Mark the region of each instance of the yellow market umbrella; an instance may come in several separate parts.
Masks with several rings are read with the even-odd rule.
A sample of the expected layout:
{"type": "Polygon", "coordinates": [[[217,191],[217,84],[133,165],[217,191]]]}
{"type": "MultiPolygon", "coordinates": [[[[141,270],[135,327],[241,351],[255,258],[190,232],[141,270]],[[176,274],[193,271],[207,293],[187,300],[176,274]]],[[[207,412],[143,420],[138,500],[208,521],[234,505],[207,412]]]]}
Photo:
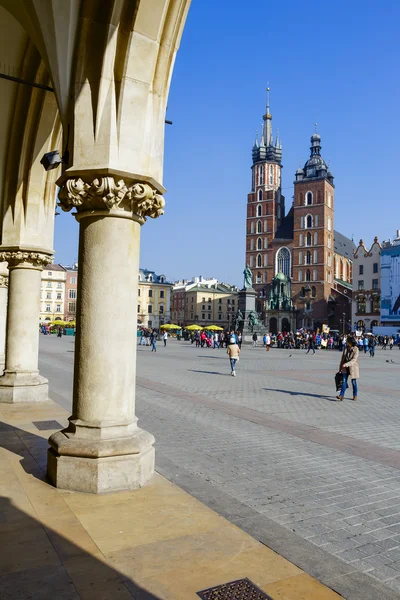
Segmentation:
{"type": "Polygon", "coordinates": [[[177,325],[173,324],[164,324],[160,326],[160,329],[164,329],[179,330],[181,329],[181,327],[177,325]]]}
{"type": "Polygon", "coordinates": [[[205,330],[214,331],[223,331],[223,328],[219,326],[213,325],[209,326],[205,326],[203,329],[205,330]]]}
{"type": "Polygon", "coordinates": [[[193,324],[184,328],[187,330],[192,331],[197,330],[201,330],[202,328],[202,327],[198,325],[193,324]]]}

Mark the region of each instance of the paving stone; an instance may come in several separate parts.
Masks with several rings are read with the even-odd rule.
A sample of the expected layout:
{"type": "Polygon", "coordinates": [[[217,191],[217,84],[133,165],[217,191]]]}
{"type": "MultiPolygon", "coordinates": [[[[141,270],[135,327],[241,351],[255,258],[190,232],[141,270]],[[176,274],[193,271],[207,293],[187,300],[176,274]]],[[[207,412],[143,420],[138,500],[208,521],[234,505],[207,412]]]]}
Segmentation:
{"type": "MultiPolygon", "coordinates": [[[[227,503],[212,505],[215,509],[236,511],[235,501],[261,517],[281,524],[289,534],[309,539],[317,550],[327,549],[327,554],[361,572],[374,571],[374,577],[386,582],[387,572],[381,571],[379,563],[390,559],[386,555],[400,540],[400,476],[400,469],[393,466],[397,461],[400,466],[400,438],[398,428],[400,413],[398,373],[387,366],[384,356],[377,353],[373,362],[362,355],[360,359],[362,402],[332,403],[327,396],[333,397],[332,374],[337,367],[338,353],[317,352],[312,363],[304,353],[293,351],[290,360],[286,351],[255,349],[243,347],[236,378],[229,377],[229,365],[225,350],[196,349],[189,344],[170,341],[166,349],[160,348],[156,355],[139,346],[137,366],[137,412],[140,426],[156,436],[156,467],[161,465],[163,457],[189,479],[188,491],[198,496],[211,488],[232,500],[232,510],[227,503]],[[374,566],[364,562],[366,552],[377,550],[368,559],[377,559],[374,566]]],[[[41,372],[50,379],[50,391],[56,400],[68,405],[71,399],[71,375],[73,355],[69,346],[56,345],[47,336],[41,340],[41,372]]]]}

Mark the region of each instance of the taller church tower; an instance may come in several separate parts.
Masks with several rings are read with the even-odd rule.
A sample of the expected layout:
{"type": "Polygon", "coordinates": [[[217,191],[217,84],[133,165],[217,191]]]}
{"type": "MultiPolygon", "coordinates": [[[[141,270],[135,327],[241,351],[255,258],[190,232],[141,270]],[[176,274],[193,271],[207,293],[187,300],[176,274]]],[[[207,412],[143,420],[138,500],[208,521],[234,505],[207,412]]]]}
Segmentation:
{"type": "Polygon", "coordinates": [[[253,286],[258,293],[258,297],[265,297],[268,282],[268,267],[272,265],[273,259],[271,243],[284,217],[284,198],[281,192],[282,145],[277,134],[274,142],[272,127],[272,118],[269,105],[269,87],[267,93],[266,111],[263,117],[263,128],[260,142],[256,136],[252,151],[252,170],[251,191],[248,195],[247,208],[246,241],[246,263],[250,266],[253,276],[253,286]]]}

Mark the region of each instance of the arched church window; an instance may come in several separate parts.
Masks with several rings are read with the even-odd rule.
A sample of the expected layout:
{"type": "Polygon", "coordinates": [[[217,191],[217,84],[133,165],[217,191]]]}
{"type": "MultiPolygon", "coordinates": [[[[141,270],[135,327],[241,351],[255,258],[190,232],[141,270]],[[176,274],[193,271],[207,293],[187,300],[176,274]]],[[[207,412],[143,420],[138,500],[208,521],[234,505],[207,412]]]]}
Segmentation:
{"type": "Polygon", "coordinates": [[[263,168],[261,164],[259,167],[259,185],[262,185],[263,183],[263,168]]]}
{"type": "Polygon", "coordinates": [[[257,282],[258,284],[262,283],[262,276],[260,272],[258,272],[257,275],[257,282]]]}
{"type": "Polygon", "coordinates": [[[312,264],[312,258],[311,251],[307,251],[306,256],[306,264],[308,265],[312,264]]]}
{"type": "Polygon", "coordinates": [[[268,239],[269,238],[265,237],[264,242],[264,249],[267,249],[268,247],[268,239]]]}
{"type": "Polygon", "coordinates": [[[263,197],[262,191],[261,188],[258,192],[258,200],[259,202],[262,201],[263,197]]]}
{"type": "Polygon", "coordinates": [[[263,216],[262,215],[262,207],[263,206],[259,205],[257,207],[257,217],[263,216]]]}
{"type": "Polygon", "coordinates": [[[283,247],[278,250],[276,257],[276,274],[281,272],[289,278],[291,274],[291,255],[289,249],[285,247],[283,247]]]}
{"type": "Polygon", "coordinates": [[[255,243],[253,238],[252,237],[250,244],[250,249],[253,250],[254,250],[255,243]]]}
{"type": "Polygon", "coordinates": [[[332,224],[331,217],[328,217],[327,222],[327,228],[330,232],[332,228],[332,224]]]}
{"type": "Polygon", "coordinates": [[[316,296],[316,287],[314,286],[312,286],[311,294],[314,299],[316,296]]]}
{"type": "Polygon", "coordinates": [[[313,220],[311,215],[307,215],[305,221],[305,227],[307,228],[311,228],[313,225],[313,220]]]}
{"type": "Polygon", "coordinates": [[[257,233],[262,233],[262,222],[259,220],[257,223],[257,233]]]}
{"type": "Polygon", "coordinates": [[[251,232],[253,235],[254,231],[254,221],[252,221],[251,224],[251,232]]]}
{"type": "Polygon", "coordinates": [[[257,250],[262,250],[262,240],[263,239],[259,238],[257,240],[257,250]]]}
{"type": "Polygon", "coordinates": [[[262,258],[261,254],[258,254],[257,257],[257,267],[262,267],[262,258]]]}
{"type": "Polygon", "coordinates": [[[329,208],[331,208],[332,204],[332,198],[330,193],[329,192],[328,197],[327,203],[329,208]]]}
{"type": "Polygon", "coordinates": [[[311,246],[312,244],[312,237],[311,233],[307,233],[306,240],[306,246],[311,246]]]}
{"type": "Polygon", "coordinates": [[[306,193],[306,205],[311,206],[313,202],[313,195],[310,191],[306,193]]]}
{"type": "Polygon", "coordinates": [[[270,165],[269,180],[270,185],[274,184],[273,183],[273,165],[270,165]]]}
{"type": "Polygon", "coordinates": [[[311,271],[308,269],[307,268],[306,275],[306,281],[309,282],[311,281],[311,271]]]}

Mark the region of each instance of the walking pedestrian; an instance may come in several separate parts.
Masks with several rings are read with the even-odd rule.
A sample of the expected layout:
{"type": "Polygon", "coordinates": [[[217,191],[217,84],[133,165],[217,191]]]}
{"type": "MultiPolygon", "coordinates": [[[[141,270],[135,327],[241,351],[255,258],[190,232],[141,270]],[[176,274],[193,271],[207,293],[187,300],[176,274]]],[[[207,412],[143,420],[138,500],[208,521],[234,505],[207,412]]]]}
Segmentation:
{"type": "Polygon", "coordinates": [[[165,331],[164,330],[163,337],[164,347],[168,346],[167,345],[168,333],[165,331]]]}
{"type": "Polygon", "coordinates": [[[256,332],[254,332],[252,337],[253,343],[253,348],[257,347],[257,345],[258,337],[256,332]]]}
{"type": "Polygon", "coordinates": [[[237,343],[239,347],[239,350],[241,350],[242,342],[242,332],[239,331],[237,335],[237,343]]]}
{"type": "Polygon", "coordinates": [[[308,340],[308,349],[306,353],[307,355],[312,349],[314,355],[315,353],[315,343],[313,335],[310,333],[308,340]]]}
{"type": "Polygon", "coordinates": [[[363,341],[364,349],[364,353],[366,354],[368,352],[369,344],[368,336],[365,336],[363,341]]]}
{"type": "Polygon", "coordinates": [[[239,359],[240,351],[240,349],[234,337],[230,337],[227,349],[227,353],[229,356],[231,368],[231,375],[236,378],[236,369],[235,371],[236,364],[239,359]]]}
{"type": "Polygon", "coordinates": [[[150,336],[150,340],[152,349],[151,352],[156,352],[156,348],[157,336],[156,332],[153,330],[150,336]]]}
{"type": "Polygon", "coordinates": [[[213,345],[214,349],[218,349],[219,348],[219,344],[218,340],[219,338],[218,333],[215,333],[213,339],[213,345]]]}
{"type": "Polygon", "coordinates": [[[374,336],[371,336],[369,343],[369,347],[370,357],[374,357],[375,353],[375,351],[376,341],[374,336]]]}
{"type": "Polygon", "coordinates": [[[266,341],[265,343],[266,347],[266,351],[269,351],[271,346],[271,337],[269,333],[267,333],[265,337],[266,337],[266,341]]]}
{"type": "Polygon", "coordinates": [[[359,351],[356,340],[352,337],[349,336],[347,340],[346,347],[343,352],[340,363],[339,370],[342,373],[343,377],[342,387],[339,396],[337,396],[337,400],[342,401],[346,391],[349,376],[352,382],[353,396],[352,400],[357,400],[358,390],[357,379],[359,379],[359,368],[358,363],[359,351]]]}

